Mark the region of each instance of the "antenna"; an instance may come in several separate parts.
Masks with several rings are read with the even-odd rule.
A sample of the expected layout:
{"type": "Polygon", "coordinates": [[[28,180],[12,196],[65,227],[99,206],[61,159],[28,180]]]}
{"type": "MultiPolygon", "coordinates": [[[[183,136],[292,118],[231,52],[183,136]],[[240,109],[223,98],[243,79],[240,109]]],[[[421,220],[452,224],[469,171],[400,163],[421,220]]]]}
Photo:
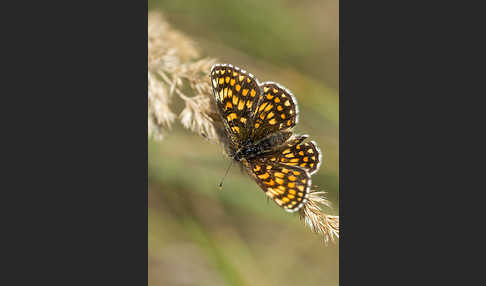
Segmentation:
{"type": "Polygon", "coordinates": [[[225,174],[220,183],[218,187],[220,191],[221,189],[222,191],[222,188],[223,182],[229,171],[232,165],[234,160],[232,158],[229,166],[227,169],[225,174]]]}

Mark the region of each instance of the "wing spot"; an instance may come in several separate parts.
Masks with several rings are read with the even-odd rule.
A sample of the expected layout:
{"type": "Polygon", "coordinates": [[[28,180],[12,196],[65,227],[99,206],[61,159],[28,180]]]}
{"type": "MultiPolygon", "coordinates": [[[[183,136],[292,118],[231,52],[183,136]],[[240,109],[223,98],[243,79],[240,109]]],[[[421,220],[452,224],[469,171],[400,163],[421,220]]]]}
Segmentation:
{"type": "Polygon", "coordinates": [[[282,113],[281,116],[282,119],[285,119],[286,118],[285,114],[282,113]]]}
{"type": "Polygon", "coordinates": [[[291,124],[291,120],[288,120],[287,123],[288,126],[292,125],[291,124]]]}
{"type": "MultiPolygon", "coordinates": [[[[291,199],[294,199],[296,197],[294,195],[288,194],[287,197],[291,199]]],[[[292,202],[295,203],[295,202],[296,201],[292,202]]]]}
{"type": "Polygon", "coordinates": [[[225,79],[225,82],[228,83],[229,83],[230,79],[231,78],[227,76],[225,79]]]}
{"type": "Polygon", "coordinates": [[[274,88],[273,91],[273,93],[277,94],[278,92],[278,90],[274,88]]]}
{"type": "Polygon", "coordinates": [[[246,96],[248,93],[248,89],[243,89],[242,94],[244,96],[246,96]]]}
{"type": "Polygon", "coordinates": [[[305,152],[301,151],[300,150],[299,155],[303,156],[305,154],[303,153],[305,152]]]}
{"type": "Polygon", "coordinates": [[[279,172],[275,172],[274,176],[276,177],[283,178],[286,176],[284,174],[279,172]]]}
{"type": "Polygon", "coordinates": [[[242,123],[246,124],[247,119],[245,117],[241,117],[240,120],[242,123]]]}
{"type": "Polygon", "coordinates": [[[304,162],[308,162],[309,158],[308,157],[304,157],[303,160],[304,162]]]}
{"type": "Polygon", "coordinates": [[[289,100],[288,100],[283,104],[286,106],[290,106],[291,105],[289,100]]]}
{"type": "Polygon", "coordinates": [[[262,104],[261,105],[259,108],[259,112],[261,112],[265,107],[268,103],[266,102],[262,104]]]}
{"type": "Polygon", "coordinates": [[[314,163],[310,163],[310,167],[313,168],[314,167],[314,163]]]}
{"type": "Polygon", "coordinates": [[[293,171],[293,174],[297,176],[301,174],[301,172],[297,171],[293,171]]]}
{"type": "Polygon", "coordinates": [[[227,96],[228,92],[228,88],[224,88],[223,91],[224,98],[227,96]]]}
{"type": "Polygon", "coordinates": [[[245,76],[241,75],[240,74],[239,79],[240,82],[243,81],[244,77],[245,76]]]}
{"type": "Polygon", "coordinates": [[[255,97],[256,93],[257,92],[253,89],[251,89],[250,95],[251,97],[255,97]]]}
{"type": "Polygon", "coordinates": [[[265,173],[257,176],[261,179],[266,179],[270,176],[269,173],[265,173]]]}
{"type": "Polygon", "coordinates": [[[233,126],[232,129],[233,131],[239,134],[240,132],[240,130],[238,126],[233,126]]]}
{"type": "Polygon", "coordinates": [[[236,85],[235,84],[235,79],[231,79],[230,84],[232,86],[236,85]]]}
{"type": "Polygon", "coordinates": [[[304,190],[304,186],[300,185],[296,187],[298,188],[298,189],[303,192],[304,190]]]}
{"type": "Polygon", "coordinates": [[[232,121],[232,120],[237,118],[237,114],[236,113],[232,113],[228,115],[227,118],[228,121],[232,121]]]}
{"type": "Polygon", "coordinates": [[[291,181],[295,181],[297,178],[294,176],[292,175],[287,178],[291,181]]]}
{"type": "Polygon", "coordinates": [[[286,154],[291,152],[291,149],[287,149],[283,151],[282,154],[286,154]]]}
{"type": "Polygon", "coordinates": [[[260,165],[256,165],[253,170],[256,172],[260,170],[261,170],[261,166],[260,165]]]}
{"type": "Polygon", "coordinates": [[[294,156],[294,154],[292,153],[288,153],[290,154],[286,154],[285,157],[288,158],[293,158],[294,156]]]}
{"type": "Polygon", "coordinates": [[[224,68],[222,71],[221,69],[221,74],[222,76],[225,72],[224,68]]]}
{"type": "Polygon", "coordinates": [[[314,152],[312,148],[310,148],[306,151],[311,154],[314,153],[314,152]]]}
{"type": "Polygon", "coordinates": [[[225,110],[227,110],[232,108],[232,106],[231,102],[227,101],[229,102],[226,103],[225,110]]]}
{"type": "Polygon", "coordinates": [[[293,189],[290,189],[288,192],[293,195],[297,194],[295,193],[297,192],[293,189]]]}
{"type": "Polygon", "coordinates": [[[223,84],[224,80],[224,78],[222,77],[219,78],[219,83],[220,85],[223,84]]]}
{"type": "Polygon", "coordinates": [[[250,83],[251,83],[251,82],[250,78],[247,78],[247,82],[250,83]]]}
{"type": "Polygon", "coordinates": [[[284,180],[280,178],[276,178],[275,181],[278,183],[276,184],[282,185],[284,182],[284,180]]]}
{"type": "Polygon", "coordinates": [[[287,197],[283,197],[282,200],[283,201],[286,203],[287,203],[291,200],[287,197]]]}
{"type": "Polygon", "coordinates": [[[276,157],[273,157],[269,160],[272,161],[274,161],[272,162],[276,161],[276,157]]]}
{"type": "Polygon", "coordinates": [[[266,118],[269,119],[273,117],[275,115],[273,114],[275,113],[272,112],[268,113],[268,114],[266,118]]]}
{"type": "Polygon", "coordinates": [[[233,77],[235,77],[239,74],[237,72],[233,72],[233,77]]]}
{"type": "Polygon", "coordinates": [[[291,159],[290,162],[295,163],[293,162],[298,162],[299,160],[299,158],[293,158],[295,159],[291,159]]]}
{"type": "Polygon", "coordinates": [[[235,94],[232,98],[233,105],[234,103],[236,105],[238,101],[238,98],[235,94]]]}
{"type": "Polygon", "coordinates": [[[269,124],[274,125],[278,122],[274,119],[276,118],[274,118],[270,120],[269,123],[269,124]]]}
{"type": "Polygon", "coordinates": [[[240,100],[238,104],[238,110],[243,110],[244,106],[245,106],[245,102],[241,100],[240,100]]]}
{"type": "Polygon", "coordinates": [[[278,111],[282,111],[283,110],[282,106],[278,105],[277,108],[278,111]]]}
{"type": "Polygon", "coordinates": [[[272,104],[268,104],[266,108],[264,109],[267,113],[271,108],[272,110],[273,105],[272,104]]]}
{"type": "Polygon", "coordinates": [[[308,165],[305,163],[301,163],[300,166],[302,167],[306,167],[308,165]]]}
{"type": "Polygon", "coordinates": [[[271,165],[267,165],[266,168],[268,170],[272,169],[272,166],[271,165]]]}
{"type": "Polygon", "coordinates": [[[264,87],[264,92],[266,93],[269,89],[269,87],[264,87]]]}
{"type": "Polygon", "coordinates": [[[266,96],[267,99],[270,100],[275,96],[272,96],[269,92],[266,96]]]}
{"type": "Polygon", "coordinates": [[[271,180],[268,182],[265,181],[264,183],[267,185],[272,186],[275,184],[275,181],[271,180]]]}
{"type": "Polygon", "coordinates": [[[289,189],[290,188],[294,188],[295,187],[295,183],[291,182],[289,183],[288,184],[289,189]]]}
{"type": "Polygon", "coordinates": [[[252,103],[251,99],[250,101],[249,99],[246,103],[247,108],[250,109],[251,109],[252,103]]]}
{"type": "Polygon", "coordinates": [[[313,156],[310,158],[314,161],[317,159],[315,158],[317,157],[313,156]]]}
{"type": "Polygon", "coordinates": [[[254,127],[255,125],[255,128],[257,128],[261,125],[259,123],[255,123],[254,127]]]}
{"type": "Polygon", "coordinates": [[[282,168],[282,172],[284,173],[288,173],[290,171],[288,169],[284,168],[282,168]]]}
{"type": "Polygon", "coordinates": [[[297,196],[298,195],[300,197],[304,196],[303,195],[303,192],[298,192],[297,196]]]}
{"type": "Polygon", "coordinates": [[[279,103],[280,102],[280,98],[279,97],[275,97],[274,101],[275,103],[279,103]]]}
{"type": "Polygon", "coordinates": [[[237,83],[235,88],[237,92],[239,92],[241,88],[242,87],[238,84],[237,83]]]}

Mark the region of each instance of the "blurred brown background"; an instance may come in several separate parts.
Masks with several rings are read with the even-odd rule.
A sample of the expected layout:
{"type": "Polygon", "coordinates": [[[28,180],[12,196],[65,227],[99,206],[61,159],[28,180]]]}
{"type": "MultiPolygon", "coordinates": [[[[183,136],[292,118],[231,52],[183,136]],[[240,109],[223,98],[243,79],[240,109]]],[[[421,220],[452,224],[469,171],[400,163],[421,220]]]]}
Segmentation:
{"type": "MultiPolygon", "coordinates": [[[[230,160],[223,156],[221,147],[185,129],[177,121],[162,142],[149,140],[148,168],[149,172],[149,285],[338,285],[339,243],[331,243],[326,247],[320,238],[303,225],[296,214],[289,214],[268,200],[253,180],[236,168],[232,169],[226,178],[224,189],[219,191],[217,186],[230,160]]],[[[149,1],[149,10],[161,11],[173,28],[183,32],[197,44],[204,56],[219,59],[221,63],[231,63],[252,72],[260,81],[276,81],[290,89],[299,101],[300,119],[295,132],[309,134],[311,140],[315,140],[323,152],[323,162],[319,172],[313,175],[313,184],[319,186],[318,190],[325,191],[334,208],[324,211],[337,215],[339,211],[338,88],[339,83],[338,0],[308,1],[247,0],[237,1],[201,1],[197,0],[175,1],[149,1]]],[[[172,108],[179,113],[182,107],[175,101],[172,108]]]]}

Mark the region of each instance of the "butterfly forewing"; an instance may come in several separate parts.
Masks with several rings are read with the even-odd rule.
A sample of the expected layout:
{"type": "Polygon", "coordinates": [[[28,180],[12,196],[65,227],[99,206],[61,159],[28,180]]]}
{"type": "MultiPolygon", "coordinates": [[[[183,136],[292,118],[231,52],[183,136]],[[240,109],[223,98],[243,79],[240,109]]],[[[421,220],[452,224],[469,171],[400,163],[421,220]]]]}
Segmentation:
{"type": "Polygon", "coordinates": [[[251,131],[251,123],[261,93],[259,85],[254,76],[239,68],[229,65],[214,65],[211,71],[211,81],[213,88],[214,95],[218,108],[223,120],[227,126],[231,136],[235,139],[235,143],[240,144],[247,139],[251,131]]]}
{"type": "Polygon", "coordinates": [[[297,103],[290,91],[276,83],[270,82],[261,83],[262,95],[259,105],[256,111],[253,133],[252,137],[255,139],[262,138],[274,132],[289,129],[295,126],[297,122],[298,111],[297,107],[297,103]]]}

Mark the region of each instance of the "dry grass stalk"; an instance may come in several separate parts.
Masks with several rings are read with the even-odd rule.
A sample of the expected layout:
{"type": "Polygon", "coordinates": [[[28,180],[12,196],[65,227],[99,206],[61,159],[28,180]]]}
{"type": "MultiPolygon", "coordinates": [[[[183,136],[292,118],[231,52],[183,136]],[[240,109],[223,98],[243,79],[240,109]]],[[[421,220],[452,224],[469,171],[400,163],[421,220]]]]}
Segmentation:
{"type": "Polygon", "coordinates": [[[335,238],[339,238],[339,216],[334,216],[325,214],[321,209],[320,205],[330,207],[330,202],[322,196],[326,193],[324,192],[318,192],[314,191],[309,194],[308,202],[300,209],[299,213],[300,217],[309,228],[313,231],[317,233],[322,235],[325,243],[327,244],[329,240],[334,241],[335,238]]]}
{"type": "Polygon", "coordinates": [[[190,130],[203,134],[210,139],[216,139],[213,121],[209,114],[214,113],[214,108],[210,102],[211,90],[208,78],[210,67],[216,62],[211,59],[198,59],[199,53],[192,41],[184,35],[172,29],[160,13],[150,12],[148,20],[148,128],[149,136],[161,140],[166,131],[174,121],[178,117],[183,125],[190,130]],[[185,109],[177,116],[169,106],[174,94],[185,102],[185,109]]]}
{"type": "MultiPolygon", "coordinates": [[[[226,148],[227,144],[225,140],[224,131],[216,114],[216,110],[212,100],[212,90],[209,79],[209,73],[211,66],[215,63],[215,59],[197,59],[200,55],[193,42],[184,35],[172,29],[160,13],[150,12],[148,20],[148,135],[160,141],[167,130],[178,116],[182,124],[190,130],[222,144],[226,148]],[[170,102],[174,95],[181,99],[185,102],[185,107],[179,115],[175,114],[170,108],[170,102]]],[[[322,196],[325,192],[311,192],[308,201],[300,211],[300,217],[311,230],[322,235],[326,243],[330,240],[334,241],[334,237],[339,237],[339,216],[326,215],[321,209],[320,204],[329,206],[329,202],[322,196]]]]}

